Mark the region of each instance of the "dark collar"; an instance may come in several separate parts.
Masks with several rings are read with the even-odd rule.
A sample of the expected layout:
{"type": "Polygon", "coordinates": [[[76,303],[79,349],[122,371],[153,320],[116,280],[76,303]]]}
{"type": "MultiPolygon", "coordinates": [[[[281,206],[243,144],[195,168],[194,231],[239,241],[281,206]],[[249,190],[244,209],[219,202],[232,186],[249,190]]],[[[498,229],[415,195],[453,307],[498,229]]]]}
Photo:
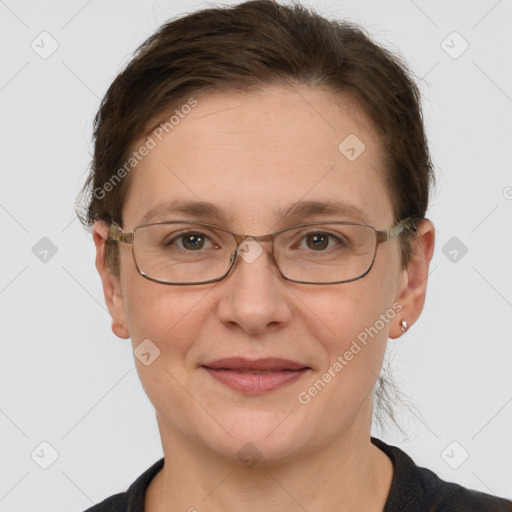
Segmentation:
{"type": "MultiPolygon", "coordinates": [[[[422,511],[424,509],[418,507],[417,502],[422,502],[421,497],[424,492],[421,482],[421,476],[417,467],[409,456],[397,447],[388,445],[379,439],[372,437],[371,442],[387,455],[393,463],[393,475],[391,487],[387,502],[383,512],[390,512],[398,510],[406,510],[410,512],[422,511]],[[414,498],[414,502],[410,501],[414,498]]],[[[143,512],[146,491],[151,481],[164,466],[164,458],[161,458],[135,480],[129,488],[127,492],[128,503],[127,512],[143,512]]]]}
{"type": "Polygon", "coordinates": [[[393,476],[390,491],[383,512],[407,511],[408,512],[422,512],[428,510],[420,504],[426,503],[425,490],[422,484],[423,479],[420,469],[408,455],[400,449],[394,446],[389,445],[377,438],[371,437],[371,442],[387,455],[390,459],[393,465],[393,476]]]}
{"type": "MultiPolygon", "coordinates": [[[[487,511],[512,511],[512,502],[480,493],[464,488],[458,484],[446,482],[438,478],[436,474],[430,470],[416,465],[412,459],[403,451],[397,447],[385,443],[379,439],[371,437],[371,442],[389,457],[393,465],[393,475],[390,491],[383,512],[428,512],[433,510],[466,511],[470,510],[487,511]]],[[[134,481],[126,493],[117,496],[126,507],[126,512],[144,512],[145,495],[151,481],[164,466],[164,458],[161,458],[134,481]]]]}

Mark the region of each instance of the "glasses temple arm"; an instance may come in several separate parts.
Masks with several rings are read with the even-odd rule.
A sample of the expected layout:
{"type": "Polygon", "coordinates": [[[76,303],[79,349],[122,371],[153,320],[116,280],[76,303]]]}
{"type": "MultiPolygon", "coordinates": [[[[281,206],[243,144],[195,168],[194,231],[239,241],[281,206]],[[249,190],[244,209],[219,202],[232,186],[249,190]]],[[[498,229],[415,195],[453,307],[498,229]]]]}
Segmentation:
{"type": "Polygon", "coordinates": [[[133,233],[124,233],[120,227],[116,224],[111,224],[108,230],[107,235],[107,240],[111,240],[118,241],[124,243],[133,243],[133,233]]]}
{"type": "Polygon", "coordinates": [[[411,217],[410,217],[403,220],[396,225],[391,228],[390,229],[378,232],[380,236],[382,241],[387,240],[391,238],[400,234],[406,229],[416,234],[418,230],[415,220],[411,217]]]}

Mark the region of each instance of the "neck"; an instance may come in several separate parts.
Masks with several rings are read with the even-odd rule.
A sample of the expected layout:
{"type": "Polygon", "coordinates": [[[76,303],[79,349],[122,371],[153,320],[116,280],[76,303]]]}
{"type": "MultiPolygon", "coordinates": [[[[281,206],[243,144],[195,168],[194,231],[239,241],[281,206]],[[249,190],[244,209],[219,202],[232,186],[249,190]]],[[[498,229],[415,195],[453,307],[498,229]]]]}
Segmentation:
{"type": "Polygon", "coordinates": [[[354,428],[341,438],[289,462],[271,463],[260,461],[250,467],[242,465],[238,462],[207,452],[189,439],[175,436],[172,442],[163,443],[165,462],[164,467],[151,482],[146,495],[145,511],[162,512],[170,510],[181,510],[193,512],[235,511],[258,512],[264,510],[297,511],[299,507],[309,512],[354,511],[382,512],[391,486],[393,470],[391,461],[383,452],[371,443],[369,431],[354,428]]]}

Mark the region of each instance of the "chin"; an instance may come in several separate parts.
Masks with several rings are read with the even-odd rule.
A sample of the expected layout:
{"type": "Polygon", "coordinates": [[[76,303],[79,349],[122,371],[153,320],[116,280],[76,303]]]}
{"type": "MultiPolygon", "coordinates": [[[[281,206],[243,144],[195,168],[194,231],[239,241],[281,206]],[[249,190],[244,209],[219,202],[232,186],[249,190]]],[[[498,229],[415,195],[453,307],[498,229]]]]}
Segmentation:
{"type": "Polygon", "coordinates": [[[245,413],[240,417],[233,418],[229,421],[224,421],[223,426],[227,431],[218,426],[215,430],[217,435],[211,437],[212,429],[205,433],[208,437],[203,439],[204,444],[219,455],[230,460],[235,460],[244,465],[248,466],[268,464],[273,465],[287,461],[306,449],[310,438],[302,423],[296,418],[286,418],[287,414],[263,413],[259,411],[252,414],[245,413]]]}

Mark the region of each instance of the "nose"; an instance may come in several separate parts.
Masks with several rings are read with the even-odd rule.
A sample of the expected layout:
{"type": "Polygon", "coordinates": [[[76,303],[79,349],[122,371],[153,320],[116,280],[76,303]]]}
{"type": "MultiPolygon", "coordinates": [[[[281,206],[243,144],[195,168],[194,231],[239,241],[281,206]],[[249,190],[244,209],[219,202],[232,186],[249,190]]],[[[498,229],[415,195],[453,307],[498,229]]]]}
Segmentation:
{"type": "Polygon", "coordinates": [[[290,298],[288,287],[280,273],[273,256],[270,242],[258,242],[249,237],[238,246],[236,254],[236,260],[230,272],[223,281],[218,283],[222,292],[218,312],[220,320],[226,324],[237,325],[246,332],[252,334],[262,333],[270,328],[274,329],[290,321],[291,317],[290,298]]]}

